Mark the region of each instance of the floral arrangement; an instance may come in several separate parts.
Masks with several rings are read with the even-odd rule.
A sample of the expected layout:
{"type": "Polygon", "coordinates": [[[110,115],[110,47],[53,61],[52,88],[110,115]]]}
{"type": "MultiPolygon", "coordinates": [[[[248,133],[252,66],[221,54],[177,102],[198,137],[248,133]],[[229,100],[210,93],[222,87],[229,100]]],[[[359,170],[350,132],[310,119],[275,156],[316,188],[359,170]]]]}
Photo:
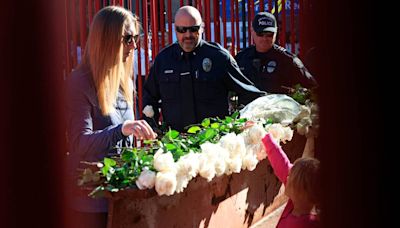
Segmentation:
{"type": "Polygon", "coordinates": [[[266,133],[270,133],[276,140],[284,143],[291,140],[293,135],[292,128],[304,134],[312,124],[310,107],[298,103],[291,96],[272,94],[257,99],[238,112],[224,118],[206,118],[200,124],[189,126],[187,132],[183,133],[170,129],[159,139],[144,142],[145,147],[137,148],[124,148],[120,156],[111,158],[104,158],[103,162],[97,163],[98,171],[84,170],[78,184],[83,185],[95,182],[98,186],[91,192],[92,197],[103,191],[114,192],[128,188],[149,189],[154,188],[159,195],[169,195],[182,192],[191,180],[198,175],[210,181],[215,177],[237,173],[246,169],[250,171],[254,170],[258,162],[266,158],[266,153],[261,141],[266,133]]]}

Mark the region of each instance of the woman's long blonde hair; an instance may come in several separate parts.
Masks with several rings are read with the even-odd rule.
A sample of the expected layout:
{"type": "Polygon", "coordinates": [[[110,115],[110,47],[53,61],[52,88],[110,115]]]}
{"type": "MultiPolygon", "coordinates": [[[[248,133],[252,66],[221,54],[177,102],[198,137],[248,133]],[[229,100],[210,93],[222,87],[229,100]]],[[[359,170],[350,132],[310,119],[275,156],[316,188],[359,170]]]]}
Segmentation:
{"type": "Polygon", "coordinates": [[[129,11],[121,7],[115,6],[109,6],[100,10],[95,16],[91,25],[84,54],[83,63],[90,67],[97,92],[98,101],[103,115],[107,115],[114,111],[114,105],[116,101],[119,89],[121,87],[123,95],[131,107],[133,107],[133,97],[135,92],[132,81],[133,67],[133,58],[131,54],[123,63],[123,45],[122,38],[125,29],[129,28],[133,24],[138,34],[140,29],[140,24],[137,17],[129,11]]]}

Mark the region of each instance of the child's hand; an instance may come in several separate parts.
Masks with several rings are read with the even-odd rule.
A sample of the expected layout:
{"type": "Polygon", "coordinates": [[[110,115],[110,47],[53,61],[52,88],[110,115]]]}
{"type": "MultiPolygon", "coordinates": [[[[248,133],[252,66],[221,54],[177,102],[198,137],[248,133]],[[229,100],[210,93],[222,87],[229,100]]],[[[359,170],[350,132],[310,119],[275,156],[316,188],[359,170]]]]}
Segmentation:
{"type": "Polygon", "coordinates": [[[255,122],[250,120],[248,121],[246,121],[245,124],[241,129],[241,130],[245,130],[252,127],[253,125],[254,127],[255,122]]]}

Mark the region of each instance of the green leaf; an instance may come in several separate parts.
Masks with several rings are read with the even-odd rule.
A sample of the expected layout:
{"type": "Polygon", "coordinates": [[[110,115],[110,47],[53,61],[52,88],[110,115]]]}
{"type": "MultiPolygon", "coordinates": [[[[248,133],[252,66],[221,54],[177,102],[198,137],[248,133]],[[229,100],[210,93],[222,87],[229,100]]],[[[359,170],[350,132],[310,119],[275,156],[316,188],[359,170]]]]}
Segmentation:
{"type": "Polygon", "coordinates": [[[134,155],[133,151],[125,150],[123,150],[122,154],[121,152],[121,157],[123,161],[127,162],[131,161],[134,157],[134,155]]]}
{"type": "Polygon", "coordinates": [[[247,120],[247,118],[240,118],[240,119],[236,121],[239,123],[245,123],[247,120]]]}
{"type": "Polygon", "coordinates": [[[224,121],[224,123],[228,124],[234,121],[233,120],[231,117],[227,116],[224,121]]]}
{"type": "Polygon", "coordinates": [[[178,148],[177,147],[176,145],[171,143],[167,143],[166,145],[165,143],[165,146],[168,151],[172,151],[178,148]]]}
{"type": "Polygon", "coordinates": [[[173,153],[173,157],[175,162],[179,160],[180,157],[184,155],[184,151],[183,153],[182,149],[179,149],[177,150],[173,153]]]}
{"type": "Polygon", "coordinates": [[[200,138],[197,136],[189,136],[188,139],[188,143],[191,144],[195,144],[199,142],[200,138]]]}
{"type": "Polygon", "coordinates": [[[166,136],[167,134],[167,137],[171,138],[169,139],[174,139],[178,137],[179,136],[179,132],[175,130],[171,130],[171,129],[167,132],[166,136]]]}
{"type": "Polygon", "coordinates": [[[211,128],[215,129],[219,129],[220,124],[218,123],[212,123],[211,126],[211,128]]]}
{"type": "Polygon", "coordinates": [[[226,125],[221,125],[220,128],[221,131],[225,131],[226,129],[226,125]]]}
{"type": "Polygon", "coordinates": [[[205,135],[205,139],[207,140],[213,138],[216,134],[217,133],[215,129],[210,128],[206,130],[205,135]]]}
{"type": "Polygon", "coordinates": [[[210,124],[210,119],[209,118],[205,118],[202,122],[201,125],[204,127],[208,127],[210,124]]]}
{"type": "Polygon", "coordinates": [[[107,166],[112,167],[110,166],[115,166],[116,165],[116,161],[110,158],[105,157],[104,160],[104,165],[107,166]]]}
{"type": "Polygon", "coordinates": [[[103,175],[103,176],[107,176],[108,171],[110,167],[108,166],[103,166],[101,170],[101,171],[103,175]]]}
{"type": "Polygon", "coordinates": [[[193,134],[201,130],[202,129],[198,126],[193,126],[189,128],[187,132],[189,133],[193,133],[193,134]]]}
{"type": "Polygon", "coordinates": [[[239,115],[239,111],[236,111],[231,115],[233,119],[236,119],[239,115]]]}
{"type": "Polygon", "coordinates": [[[180,144],[181,148],[183,148],[183,150],[187,151],[188,149],[186,144],[181,141],[180,144]]]}
{"type": "Polygon", "coordinates": [[[144,163],[149,163],[153,160],[153,156],[151,155],[143,155],[141,158],[141,159],[143,162],[144,163]]]}
{"type": "MultiPolygon", "coordinates": [[[[111,181],[113,178],[115,173],[115,169],[113,167],[109,167],[108,165],[108,168],[106,172],[105,171],[105,175],[103,170],[102,169],[103,173],[108,181],[111,181]]],[[[105,165],[104,169],[106,167],[105,165]]]]}

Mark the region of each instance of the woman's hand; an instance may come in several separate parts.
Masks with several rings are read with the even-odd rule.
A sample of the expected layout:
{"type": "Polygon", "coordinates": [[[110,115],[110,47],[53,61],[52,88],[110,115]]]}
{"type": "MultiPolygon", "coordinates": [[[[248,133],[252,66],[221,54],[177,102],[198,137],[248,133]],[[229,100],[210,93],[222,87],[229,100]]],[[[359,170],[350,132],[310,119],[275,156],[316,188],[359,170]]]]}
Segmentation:
{"type": "Polygon", "coordinates": [[[140,140],[147,140],[154,139],[158,136],[157,135],[145,120],[127,120],[123,123],[122,128],[122,132],[124,136],[128,136],[133,134],[133,136],[140,140]]]}

